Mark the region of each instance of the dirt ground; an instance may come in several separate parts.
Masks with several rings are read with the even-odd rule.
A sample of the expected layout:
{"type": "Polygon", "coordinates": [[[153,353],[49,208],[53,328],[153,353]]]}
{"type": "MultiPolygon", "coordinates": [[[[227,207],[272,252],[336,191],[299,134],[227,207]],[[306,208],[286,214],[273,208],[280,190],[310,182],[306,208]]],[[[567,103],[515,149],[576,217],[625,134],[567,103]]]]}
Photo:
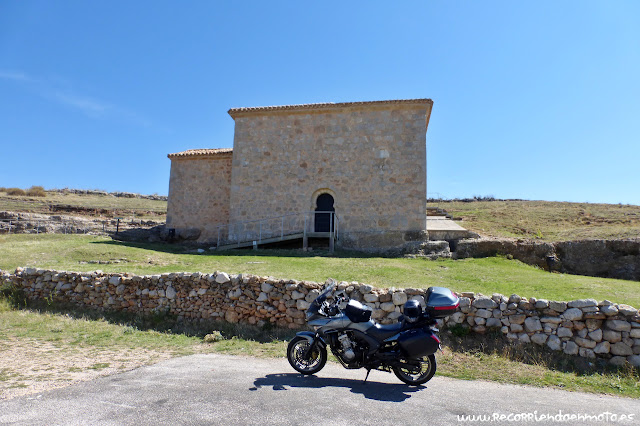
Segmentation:
{"type": "Polygon", "coordinates": [[[171,357],[170,353],[157,352],[146,350],[112,350],[104,348],[84,348],[62,349],[50,343],[26,339],[11,339],[0,341],[0,400],[16,397],[71,385],[83,381],[91,380],[99,377],[134,369],[141,366],[151,364],[171,357]]]}

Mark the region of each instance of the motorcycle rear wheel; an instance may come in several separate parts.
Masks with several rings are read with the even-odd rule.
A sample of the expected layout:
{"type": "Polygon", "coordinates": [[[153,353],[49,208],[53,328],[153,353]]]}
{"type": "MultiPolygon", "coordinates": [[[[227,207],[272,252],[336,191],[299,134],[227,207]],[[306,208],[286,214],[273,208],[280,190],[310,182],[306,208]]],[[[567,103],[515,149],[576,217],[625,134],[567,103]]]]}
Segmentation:
{"type": "Polygon", "coordinates": [[[291,366],[300,373],[305,375],[309,375],[317,373],[325,366],[327,359],[327,352],[326,348],[319,345],[310,353],[307,359],[304,359],[304,354],[310,346],[311,342],[305,338],[297,336],[289,343],[287,351],[287,358],[291,366]]]}
{"type": "Polygon", "coordinates": [[[400,367],[393,367],[394,374],[402,381],[407,384],[415,386],[423,384],[430,380],[434,375],[436,371],[436,362],[435,355],[433,354],[420,360],[421,368],[417,374],[408,369],[400,367]]]}

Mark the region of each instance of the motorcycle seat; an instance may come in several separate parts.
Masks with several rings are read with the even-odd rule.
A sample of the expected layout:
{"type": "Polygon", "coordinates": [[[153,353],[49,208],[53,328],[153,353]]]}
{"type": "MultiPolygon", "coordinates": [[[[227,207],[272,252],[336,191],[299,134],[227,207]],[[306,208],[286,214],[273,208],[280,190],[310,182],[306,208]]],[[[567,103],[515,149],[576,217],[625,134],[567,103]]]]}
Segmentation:
{"type": "Polygon", "coordinates": [[[401,322],[387,325],[376,324],[366,332],[379,341],[383,341],[388,338],[393,336],[401,331],[403,326],[401,322]]]}

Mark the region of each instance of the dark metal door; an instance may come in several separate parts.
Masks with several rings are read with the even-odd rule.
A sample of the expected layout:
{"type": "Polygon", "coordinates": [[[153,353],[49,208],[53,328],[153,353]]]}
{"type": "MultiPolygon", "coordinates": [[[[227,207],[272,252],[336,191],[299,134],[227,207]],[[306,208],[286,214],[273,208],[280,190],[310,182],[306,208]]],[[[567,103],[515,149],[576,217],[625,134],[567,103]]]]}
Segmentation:
{"type": "Polygon", "coordinates": [[[333,214],[329,212],[335,212],[333,197],[330,194],[324,193],[319,195],[316,201],[315,218],[314,232],[331,232],[333,221],[333,214]]]}

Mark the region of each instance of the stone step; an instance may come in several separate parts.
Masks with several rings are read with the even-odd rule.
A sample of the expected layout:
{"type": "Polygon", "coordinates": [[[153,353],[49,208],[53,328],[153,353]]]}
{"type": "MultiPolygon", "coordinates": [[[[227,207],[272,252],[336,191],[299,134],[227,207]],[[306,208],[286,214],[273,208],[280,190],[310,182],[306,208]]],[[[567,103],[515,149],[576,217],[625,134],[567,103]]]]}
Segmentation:
{"type": "Polygon", "coordinates": [[[445,210],[441,208],[437,207],[427,207],[427,216],[440,216],[445,217],[449,219],[453,219],[453,215],[450,214],[445,210]]]}

